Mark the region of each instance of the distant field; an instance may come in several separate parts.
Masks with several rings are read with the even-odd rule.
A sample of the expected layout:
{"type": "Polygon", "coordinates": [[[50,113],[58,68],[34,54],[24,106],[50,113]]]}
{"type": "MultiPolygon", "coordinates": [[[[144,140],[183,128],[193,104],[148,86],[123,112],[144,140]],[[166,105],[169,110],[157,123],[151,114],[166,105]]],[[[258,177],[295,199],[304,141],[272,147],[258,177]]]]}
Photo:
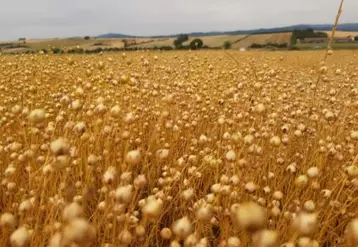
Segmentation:
{"type": "MultiPolygon", "coordinates": [[[[86,50],[89,50],[99,48],[110,48],[108,47],[117,48],[123,48],[124,46],[123,39],[119,38],[110,38],[108,39],[94,39],[95,42],[80,45],[80,47],[86,50]],[[103,43],[103,45],[93,45],[97,43],[103,43]]],[[[135,39],[137,44],[144,44],[152,41],[152,39],[146,38],[138,38],[136,39],[135,39]]]]}
{"type": "MultiPolygon", "coordinates": [[[[88,40],[77,38],[69,38],[65,39],[33,39],[27,40],[25,45],[29,48],[22,49],[22,51],[31,50],[38,50],[45,49],[49,50],[53,47],[59,48],[63,50],[67,50],[79,46],[84,49],[90,49],[94,43],[100,43],[107,44],[112,47],[123,47],[123,41],[116,39],[92,39],[88,40]]],[[[14,49],[4,49],[4,52],[14,52],[19,51],[14,49]]],[[[21,44],[24,42],[16,41],[12,41],[11,44],[21,44]]],[[[101,46],[93,46],[93,49],[100,47],[101,46]]]]}
{"type": "Polygon", "coordinates": [[[163,39],[158,39],[151,41],[153,42],[148,42],[131,46],[129,47],[146,48],[151,48],[156,46],[158,47],[165,46],[169,46],[174,47],[173,44],[175,38],[161,38],[163,39]]]}
{"type": "MultiPolygon", "coordinates": [[[[67,50],[72,49],[78,46],[86,50],[90,50],[98,48],[123,48],[124,46],[123,39],[119,38],[95,39],[94,38],[87,40],[80,38],[68,38],[64,39],[32,39],[26,40],[26,45],[21,41],[1,41],[0,45],[8,43],[14,45],[24,45],[28,48],[17,48],[7,49],[3,49],[3,52],[24,52],[28,50],[33,50],[37,51],[38,50],[45,49],[49,50],[53,47],[59,48],[66,51],[67,50]]],[[[145,43],[151,41],[151,39],[145,38],[135,38],[137,44],[145,43]]]]}
{"type": "Polygon", "coordinates": [[[280,44],[289,43],[290,41],[291,35],[290,31],[286,33],[282,33],[266,34],[258,34],[250,35],[246,38],[237,43],[233,44],[233,48],[239,49],[240,48],[246,48],[250,46],[255,43],[255,44],[259,44],[262,45],[270,43],[280,44]]]}
{"type": "MultiPolygon", "coordinates": [[[[352,37],[358,36],[358,32],[350,32],[340,31],[336,31],[335,33],[335,37],[343,37],[354,36],[352,37]]],[[[325,33],[327,33],[330,37],[332,32],[330,31],[325,31],[325,33]]]]}
{"type": "Polygon", "coordinates": [[[232,43],[233,43],[246,37],[248,35],[221,35],[219,36],[212,36],[194,37],[190,37],[189,41],[185,42],[184,45],[189,45],[191,41],[198,38],[202,40],[203,40],[204,45],[206,45],[210,47],[222,47],[224,43],[224,42],[228,41],[232,43]]]}
{"type": "MultiPolygon", "coordinates": [[[[191,37],[188,41],[183,44],[188,45],[193,40],[198,38],[203,40],[204,45],[211,47],[222,47],[225,41],[230,41],[232,44],[232,48],[237,49],[244,48],[248,47],[254,43],[259,44],[276,43],[278,44],[289,43],[291,35],[291,33],[279,33],[275,34],[268,34],[246,35],[227,35],[195,37],[191,37]]],[[[173,41],[174,43],[175,38],[167,38],[169,39],[159,40],[143,44],[136,45],[131,47],[149,48],[157,46],[157,47],[164,46],[173,46],[173,41]]]]}
{"type": "MultiPolygon", "coordinates": [[[[51,47],[57,47],[63,49],[68,49],[76,47],[77,45],[84,49],[89,49],[93,48],[94,49],[100,47],[115,47],[122,48],[124,45],[121,38],[108,38],[106,39],[91,39],[87,40],[81,39],[59,39],[47,40],[43,40],[39,42],[31,42],[31,40],[28,42],[30,46],[36,49],[46,48],[51,47]],[[103,45],[101,46],[94,46],[95,43],[103,43],[103,45]]],[[[137,41],[135,42],[140,43],[148,41],[150,39],[144,38],[139,38],[135,40],[137,41]]]]}

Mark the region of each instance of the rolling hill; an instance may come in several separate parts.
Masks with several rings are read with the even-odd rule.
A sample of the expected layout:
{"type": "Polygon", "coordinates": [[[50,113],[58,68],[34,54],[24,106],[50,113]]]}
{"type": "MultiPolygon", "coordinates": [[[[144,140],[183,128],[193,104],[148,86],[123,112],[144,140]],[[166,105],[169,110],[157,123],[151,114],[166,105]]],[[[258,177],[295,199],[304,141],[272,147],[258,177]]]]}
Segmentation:
{"type": "Polygon", "coordinates": [[[135,36],[128,35],[124,34],[114,33],[106,33],[108,34],[104,34],[97,36],[95,37],[97,38],[134,38],[135,36]]]}
{"type": "MultiPolygon", "coordinates": [[[[332,30],[332,24],[299,24],[297,25],[287,26],[283,27],[271,28],[265,28],[246,30],[241,30],[222,32],[196,32],[188,33],[189,36],[196,37],[210,36],[227,35],[240,35],[255,34],[274,33],[289,32],[295,30],[299,30],[306,29],[310,28],[319,31],[328,31],[332,30]]],[[[150,36],[138,36],[122,34],[112,33],[102,34],[96,37],[101,38],[130,38],[139,37],[162,38],[167,38],[176,37],[177,34],[168,35],[150,36]]],[[[347,23],[343,24],[340,24],[337,29],[339,31],[349,31],[351,32],[358,31],[358,23],[347,23]]]]}

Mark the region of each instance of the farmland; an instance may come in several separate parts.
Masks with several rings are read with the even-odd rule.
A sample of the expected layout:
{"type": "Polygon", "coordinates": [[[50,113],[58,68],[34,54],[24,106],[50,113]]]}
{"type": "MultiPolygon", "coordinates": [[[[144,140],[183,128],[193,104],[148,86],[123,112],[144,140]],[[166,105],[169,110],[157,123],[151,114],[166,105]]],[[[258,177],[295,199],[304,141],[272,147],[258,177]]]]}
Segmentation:
{"type": "MultiPolygon", "coordinates": [[[[20,41],[6,41],[0,42],[0,48],[2,44],[6,44],[21,45],[25,47],[15,48],[23,52],[29,50],[38,51],[44,49],[50,50],[50,49],[55,47],[61,49],[65,51],[79,47],[88,50],[99,48],[123,48],[124,46],[123,39],[115,38],[108,38],[104,39],[100,38],[90,39],[87,40],[82,38],[60,38],[56,39],[31,39],[27,40],[25,44],[20,41]]],[[[137,38],[133,40],[138,44],[152,42],[152,39],[146,38],[137,38]]],[[[13,52],[15,49],[8,49],[4,52],[13,52]]]]}
{"type": "Polygon", "coordinates": [[[246,38],[238,42],[233,45],[233,48],[237,48],[239,49],[243,47],[243,48],[247,48],[254,44],[266,45],[267,44],[288,44],[290,43],[291,33],[287,32],[289,33],[283,33],[263,34],[258,34],[250,35],[246,38]]]}
{"type": "MultiPolygon", "coordinates": [[[[51,50],[51,48],[58,48],[64,51],[79,48],[86,50],[113,48],[123,49],[125,47],[124,40],[135,43],[129,44],[127,48],[134,49],[149,49],[167,47],[174,48],[173,42],[177,38],[173,37],[152,38],[148,37],[146,38],[92,38],[88,39],[78,38],[66,38],[44,39],[30,39],[25,42],[21,41],[0,41],[0,46],[4,53],[19,53],[29,51],[51,50]]],[[[254,34],[240,35],[227,35],[205,36],[197,36],[189,37],[189,40],[182,44],[188,46],[193,39],[201,39],[206,47],[213,48],[223,48],[224,42],[230,42],[232,45],[232,49],[250,48],[254,44],[263,46],[268,45],[281,45],[285,44],[289,45],[291,41],[291,32],[285,32],[281,33],[254,34]]],[[[339,31],[334,35],[341,38],[351,36],[353,37],[358,36],[358,32],[347,32],[339,31]]],[[[357,43],[353,44],[339,44],[334,47],[337,49],[357,49],[357,43]]],[[[297,46],[298,48],[309,49],[316,49],[314,44],[312,45],[307,45],[297,46]]],[[[330,32],[325,32],[329,35],[330,35],[330,32]]]]}
{"type": "Polygon", "coordinates": [[[35,246],[39,247],[98,246],[108,247],[123,246],[219,246],[224,247],[253,246],[259,247],[280,246],[358,246],[358,214],[358,102],[357,51],[339,51],[331,53],[323,64],[324,51],[288,52],[187,51],[153,52],[139,51],[124,54],[68,55],[41,54],[0,56],[0,246],[35,246]]]}

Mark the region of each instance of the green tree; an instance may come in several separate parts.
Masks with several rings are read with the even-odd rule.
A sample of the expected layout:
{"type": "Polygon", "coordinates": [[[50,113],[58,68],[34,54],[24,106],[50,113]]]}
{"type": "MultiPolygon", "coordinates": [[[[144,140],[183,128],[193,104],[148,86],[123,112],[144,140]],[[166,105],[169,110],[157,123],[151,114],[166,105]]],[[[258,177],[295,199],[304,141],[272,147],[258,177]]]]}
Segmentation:
{"type": "Polygon", "coordinates": [[[175,39],[173,43],[176,48],[181,48],[182,46],[182,42],[180,42],[177,38],[176,41],[175,39]]]}
{"type": "Polygon", "coordinates": [[[309,28],[310,29],[300,30],[295,30],[292,32],[291,41],[291,45],[295,45],[297,43],[297,39],[303,40],[305,38],[328,38],[328,34],[323,32],[315,32],[313,29],[309,28]]]}
{"type": "Polygon", "coordinates": [[[223,45],[224,49],[231,49],[232,45],[233,44],[229,41],[225,41],[223,45]]]}
{"type": "Polygon", "coordinates": [[[185,43],[184,42],[189,40],[189,38],[188,34],[179,34],[177,38],[177,41],[178,39],[181,43],[185,43]]]}
{"type": "Polygon", "coordinates": [[[25,43],[26,45],[26,38],[19,38],[18,41],[22,41],[24,45],[25,43]]]}
{"type": "Polygon", "coordinates": [[[190,49],[194,50],[202,48],[204,44],[202,40],[200,39],[195,39],[191,41],[189,46],[190,48],[190,49]]]}
{"type": "Polygon", "coordinates": [[[183,46],[182,44],[186,41],[190,40],[189,39],[189,38],[188,34],[180,34],[176,37],[178,38],[173,42],[174,46],[178,49],[178,48],[182,48],[183,46]]]}
{"type": "Polygon", "coordinates": [[[89,40],[90,38],[90,36],[85,36],[84,38],[85,40],[89,40]]]}

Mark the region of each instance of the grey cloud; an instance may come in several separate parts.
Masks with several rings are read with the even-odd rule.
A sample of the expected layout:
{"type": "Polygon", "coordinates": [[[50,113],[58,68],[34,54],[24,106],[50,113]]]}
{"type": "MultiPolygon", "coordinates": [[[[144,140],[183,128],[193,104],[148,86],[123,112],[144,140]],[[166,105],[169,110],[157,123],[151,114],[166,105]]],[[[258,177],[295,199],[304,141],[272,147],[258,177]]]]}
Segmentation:
{"type": "MultiPolygon", "coordinates": [[[[0,40],[16,39],[20,37],[37,38],[94,35],[110,32],[114,32],[138,35],[147,35],[170,34],[181,32],[204,31],[222,31],[268,27],[282,26],[303,23],[332,23],[339,4],[339,0],[195,0],[130,0],[126,1],[120,0],[22,0],[15,1],[0,0],[0,40]]],[[[358,0],[346,0],[341,22],[358,22],[356,15],[358,7],[358,0]]]]}

